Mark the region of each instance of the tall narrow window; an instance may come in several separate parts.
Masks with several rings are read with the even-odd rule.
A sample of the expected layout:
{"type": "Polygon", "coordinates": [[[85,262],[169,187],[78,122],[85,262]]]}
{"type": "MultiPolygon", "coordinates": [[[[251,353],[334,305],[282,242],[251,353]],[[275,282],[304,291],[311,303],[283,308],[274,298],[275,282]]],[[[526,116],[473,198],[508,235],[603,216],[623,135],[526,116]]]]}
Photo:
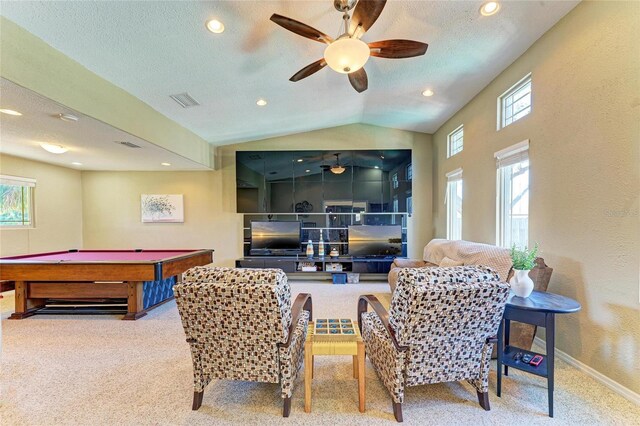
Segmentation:
{"type": "Polygon", "coordinates": [[[532,89],[531,74],[529,74],[522,79],[498,98],[498,107],[499,113],[498,130],[505,127],[530,113],[532,105],[532,96],[531,98],[532,89]]]}
{"type": "Polygon", "coordinates": [[[463,150],[463,146],[464,130],[463,125],[461,125],[448,135],[447,152],[447,158],[448,158],[462,151],[463,150]]]}
{"type": "Polygon", "coordinates": [[[34,179],[2,175],[0,175],[0,227],[32,227],[34,223],[33,212],[33,192],[36,182],[34,179]]]}
{"type": "Polygon", "coordinates": [[[510,248],[514,245],[523,248],[528,246],[529,185],[529,162],[528,151],[529,141],[526,140],[513,146],[495,153],[497,168],[497,245],[510,248]]]}
{"type": "Polygon", "coordinates": [[[412,197],[410,194],[406,199],[406,210],[409,215],[413,214],[412,213],[412,197]]]}
{"type": "Polygon", "coordinates": [[[406,179],[407,181],[411,181],[412,179],[412,165],[410,162],[406,167],[406,179]]]}
{"type": "Polygon", "coordinates": [[[446,197],[447,211],[447,239],[452,240],[458,240],[462,239],[462,206],[463,192],[462,169],[457,169],[447,174],[447,193],[446,197]]]}
{"type": "Polygon", "coordinates": [[[397,172],[392,175],[392,183],[393,189],[397,189],[399,187],[399,183],[398,174],[397,172]]]}

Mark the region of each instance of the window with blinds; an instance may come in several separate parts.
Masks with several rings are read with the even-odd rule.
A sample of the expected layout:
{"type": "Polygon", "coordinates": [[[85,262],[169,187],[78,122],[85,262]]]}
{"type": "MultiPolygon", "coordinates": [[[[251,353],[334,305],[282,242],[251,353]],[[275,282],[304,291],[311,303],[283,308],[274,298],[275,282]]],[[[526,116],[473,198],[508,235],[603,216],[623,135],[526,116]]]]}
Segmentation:
{"type": "Polygon", "coordinates": [[[448,135],[447,144],[447,158],[448,158],[462,151],[463,149],[463,144],[464,132],[463,125],[461,125],[453,131],[448,135]]]}
{"type": "Polygon", "coordinates": [[[33,203],[33,194],[36,183],[35,179],[3,175],[0,175],[0,227],[30,227],[34,226],[33,203]]]}
{"type": "Polygon", "coordinates": [[[530,173],[528,150],[530,141],[526,140],[513,146],[495,153],[497,169],[497,245],[508,248],[515,246],[523,248],[528,246],[529,187],[530,173]]]}
{"type": "Polygon", "coordinates": [[[458,240],[462,239],[462,206],[463,192],[462,169],[458,169],[446,174],[447,180],[446,202],[447,210],[447,239],[452,240],[458,240]]]}
{"type": "Polygon", "coordinates": [[[531,93],[532,95],[532,86],[531,75],[530,73],[522,79],[498,98],[498,107],[499,113],[498,126],[498,130],[507,126],[525,116],[531,112],[532,102],[531,93]]]}

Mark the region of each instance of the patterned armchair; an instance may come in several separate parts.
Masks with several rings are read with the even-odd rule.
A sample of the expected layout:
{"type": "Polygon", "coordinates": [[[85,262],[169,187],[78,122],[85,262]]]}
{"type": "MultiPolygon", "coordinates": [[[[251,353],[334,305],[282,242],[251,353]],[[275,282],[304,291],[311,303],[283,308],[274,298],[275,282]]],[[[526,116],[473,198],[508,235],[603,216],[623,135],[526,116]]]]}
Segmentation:
{"type": "Polygon", "coordinates": [[[479,403],[486,410],[490,409],[488,397],[488,380],[492,348],[504,310],[509,291],[509,284],[500,281],[498,274],[492,268],[477,266],[467,267],[461,266],[446,268],[405,268],[400,271],[398,285],[393,295],[389,313],[373,295],[361,296],[358,305],[359,324],[365,345],[366,352],[384,385],[391,394],[394,414],[397,421],[402,422],[402,405],[406,386],[466,380],[476,389],[479,403]],[[369,305],[374,312],[366,312],[369,305]]]}
{"type": "Polygon", "coordinates": [[[280,383],[283,401],[283,417],[289,417],[293,386],[299,369],[304,359],[303,353],[308,324],[312,314],[312,302],[310,294],[298,294],[292,309],[290,286],[283,271],[278,269],[243,269],[196,267],[185,272],[182,282],[174,287],[176,301],[192,356],[194,376],[194,388],[193,411],[201,406],[205,387],[214,379],[280,383]]]}

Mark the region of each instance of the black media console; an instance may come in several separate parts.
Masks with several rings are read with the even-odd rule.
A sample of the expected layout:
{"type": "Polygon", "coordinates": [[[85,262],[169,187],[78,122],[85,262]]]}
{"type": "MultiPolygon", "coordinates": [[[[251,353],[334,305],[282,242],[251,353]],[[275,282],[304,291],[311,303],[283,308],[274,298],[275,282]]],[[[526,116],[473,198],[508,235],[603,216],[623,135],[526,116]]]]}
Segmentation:
{"type": "Polygon", "coordinates": [[[328,256],[321,258],[315,257],[311,259],[304,256],[251,256],[236,260],[236,267],[243,268],[278,268],[283,270],[290,278],[299,278],[322,279],[330,278],[332,273],[359,273],[361,279],[379,279],[386,278],[395,257],[353,257],[343,256],[336,258],[332,258],[328,256]],[[316,271],[303,271],[301,267],[311,265],[315,266],[316,271]]]}

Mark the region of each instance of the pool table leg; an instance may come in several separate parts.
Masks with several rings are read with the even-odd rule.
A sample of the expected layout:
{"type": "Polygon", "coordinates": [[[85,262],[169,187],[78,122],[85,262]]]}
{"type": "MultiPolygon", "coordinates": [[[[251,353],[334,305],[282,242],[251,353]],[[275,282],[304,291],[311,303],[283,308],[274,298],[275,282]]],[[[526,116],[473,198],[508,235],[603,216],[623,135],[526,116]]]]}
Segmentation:
{"type": "Polygon", "coordinates": [[[15,281],[15,312],[8,319],[22,319],[34,315],[37,311],[45,306],[45,299],[28,298],[28,283],[24,281],[15,281]]]}
{"type": "Polygon", "coordinates": [[[123,318],[123,320],[136,320],[146,315],[146,312],[144,312],[143,303],[143,281],[131,281],[127,282],[128,292],[127,290],[128,298],[128,310],[127,314],[123,318]]]}

